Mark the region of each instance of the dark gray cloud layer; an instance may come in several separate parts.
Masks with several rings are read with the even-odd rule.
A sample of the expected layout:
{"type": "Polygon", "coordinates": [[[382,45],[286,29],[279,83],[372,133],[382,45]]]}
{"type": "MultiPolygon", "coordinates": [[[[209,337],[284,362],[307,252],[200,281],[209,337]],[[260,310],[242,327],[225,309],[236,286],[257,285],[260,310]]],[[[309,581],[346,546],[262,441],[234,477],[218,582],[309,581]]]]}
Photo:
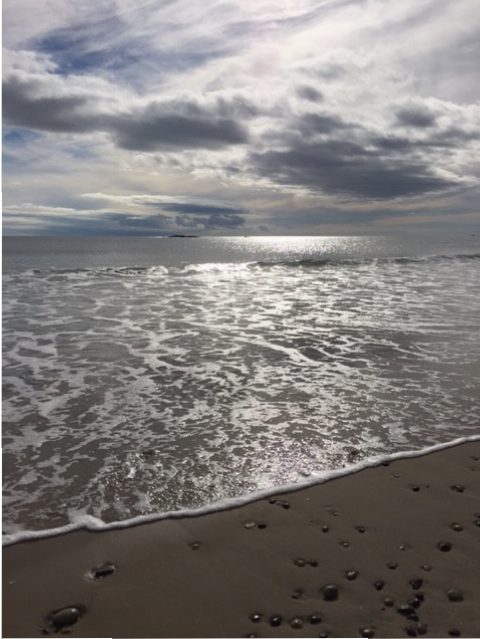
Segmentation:
{"type": "Polygon", "coordinates": [[[230,145],[247,143],[248,137],[247,129],[239,120],[239,113],[246,118],[252,116],[254,109],[245,101],[234,100],[230,103],[223,100],[206,107],[192,101],[149,102],[144,106],[119,114],[102,112],[92,95],[64,95],[53,97],[38,95],[40,87],[36,81],[25,81],[10,75],[3,83],[3,110],[5,122],[12,125],[58,133],[86,133],[94,131],[108,132],[119,147],[130,150],[151,151],[173,148],[198,148],[215,149],[230,145]]]}

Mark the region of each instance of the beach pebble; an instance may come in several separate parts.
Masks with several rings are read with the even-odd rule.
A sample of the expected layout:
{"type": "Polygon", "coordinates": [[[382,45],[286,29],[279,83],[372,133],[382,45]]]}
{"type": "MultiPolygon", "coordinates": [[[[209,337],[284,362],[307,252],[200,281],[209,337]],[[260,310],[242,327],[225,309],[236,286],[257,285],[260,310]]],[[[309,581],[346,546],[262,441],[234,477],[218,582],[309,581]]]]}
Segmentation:
{"type": "Polygon", "coordinates": [[[461,633],[459,629],[453,628],[448,631],[449,636],[454,637],[460,637],[461,635],[461,633]]]}
{"type": "Polygon", "coordinates": [[[385,599],[384,597],[383,603],[388,607],[393,607],[394,603],[394,599],[387,597],[385,599]]]}
{"type": "Polygon", "coordinates": [[[244,528],[248,529],[252,529],[256,527],[256,523],[253,521],[248,521],[243,523],[244,527],[244,528]]]}
{"type": "Polygon", "coordinates": [[[358,571],[354,570],[348,570],[345,572],[345,576],[347,580],[355,580],[359,574],[358,571]]]}
{"type": "Polygon", "coordinates": [[[303,567],[306,565],[306,561],[302,558],[296,558],[298,559],[294,560],[294,564],[298,567],[303,567]]]}
{"type": "Polygon", "coordinates": [[[358,532],[362,534],[365,533],[365,529],[366,530],[364,526],[357,526],[355,527],[358,532]]]}
{"type": "Polygon", "coordinates": [[[294,629],[299,629],[303,627],[303,620],[299,617],[294,617],[290,622],[290,626],[294,629]]]}
{"type": "Polygon", "coordinates": [[[407,604],[402,604],[397,608],[397,612],[403,616],[408,616],[412,614],[416,614],[413,608],[407,604]]]}
{"type": "Polygon", "coordinates": [[[317,624],[321,623],[322,619],[318,614],[312,614],[309,618],[309,623],[313,625],[317,625],[317,624]]]}
{"type": "Polygon", "coordinates": [[[111,574],[115,571],[116,567],[112,562],[105,562],[101,565],[93,568],[91,573],[94,579],[102,578],[111,574]]]}
{"type": "Polygon", "coordinates": [[[254,623],[258,623],[260,622],[262,618],[262,614],[257,612],[253,612],[255,613],[250,614],[249,619],[254,623]]]}
{"type": "Polygon", "coordinates": [[[416,492],[420,491],[420,486],[416,485],[412,485],[414,486],[411,486],[411,490],[415,492],[416,492]]]}
{"type": "Polygon", "coordinates": [[[348,548],[350,544],[349,543],[348,541],[343,541],[339,542],[342,547],[347,548],[348,548]]]}
{"type": "Polygon", "coordinates": [[[455,522],[450,525],[450,528],[456,532],[463,531],[463,527],[459,524],[455,522]]]}
{"type": "Polygon", "coordinates": [[[294,599],[298,599],[301,598],[304,593],[305,592],[301,589],[295,589],[292,593],[291,597],[294,599]]]}
{"type": "Polygon", "coordinates": [[[423,564],[421,567],[421,569],[427,572],[430,572],[432,568],[433,567],[429,564],[423,564]]]}
{"type": "Polygon", "coordinates": [[[328,632],[324,631],[319,633],[318,637],[321,638],[321,639],[330,637],[330,634],[328,632]]]}
{"type": "Polygon", "coordinates": [[[425,601],[424,600],[424,593],[422,592],[418,592],[415,594],[415,598],[421,602],[425,601]]]}
{"type": "Polygon", "coordinates": [[[269,620],[271,626],[276,627],[280,626],[283,620],[281,616],[279,615],[272,615],[269,620]]]}
{"type": "Polygon", "coordinates": [[[375,632],[372,627],[368,627],[366,628],[361,628],[360,631],[361,636],[366,638],[370,638],[375,636],[375,632]]]}
{"type": "Polygon", "coordinates": [[[261,522],[257,524],[257,528],[260,529],[265,529],[267,526],[267,524],[263,522],[261,522]]]}
{"type": "Polygon", "coordinates": [[[81,614],[81,612],[79,608],[75,606],[70,606],[58,610],[54,612],[50,615],[50,620],[57,630],[58,629],[73,625],[77,622],[81,614]]]}
{"type": "Polygon", "coordinates": [[[386,564],[389,569],[391,570],[395,570],[398,566],[398,564],[394,562],[390,562],[386,564]]]}
{"type": "Polygon", "coordinates": [[[324,587],[322,591],[323,595],[325,601],[335,601],[338,597],[338,587],[334,584],[329,584],[324,587]]]}
{"type": "Polygon", "coordinates": [[[399,548],[401,551],[405,551],[409,549],[411,546],[408,544],[401,544],[399,547],[399,548]]]}
{"type": "Polygon", "coordinates": [[[452,588],[448,590],[447,595],[449,600],[453,602],[456,602],[463,601],[464,598],[463,593],[461,590],[452,588]]]}
{"type": "Polygon", "coordinates": [[[416,629],[418,634],[421,635],[425,635],[427,631],[427,625],[424,623],[418,623],[416,629]]]}
{"type": "Polygon", "coordinates": [[[465,486],[457,484],[451,486],[450,487],[453,491],[461,493],[464,492],[465,488],[465,486]]]}
{"type": "Polygon", "coordinates": [[[409,580],[409,583],[412,588],[412,589],[417,590],[421,588],[423,584],[423,580],[420,578],[414,578],[409,580]]]}
{"type": "Polygon", "coordinates": [[[386,583],[382,580],[376,580],[373,585],[376,590],[380,591],[384,588],[385,584],[386,583]]]}
{"type": "Polygon", "coordinates": [[[416,609],[416,608],[420,607],[421,603],[417,598],[412,598],[407,601],[407,605],[411,606],[411,607],[416,609]]]}
{"type": "Polygon", "coordinates": [[[308,564],[312,567],[317,567],[318,565],[318,561],[314,559],[312,559],[308,561],[308,564]]]}
{"type": "Polygon", "coordinates": [[[437,545],[440,551],[444,552],[448,552],[451,550],[452,546],[453,545],[449,542],[445,541],[440,541],[437,545]]]}
{"type": "Polygon", "coordinates": [[[322,532],[329,532],[330,528],[329,530],[329,526],[325,525],[323,525],[322,528],[322,532]]]}
{"type": "Polygon", "coordinates": [[[246,634],[245,637],[250,638],[255,638],[259,636],[255,633],[248,633],[250,634],[246,634]]]}
{"type": "Polygon", "coordinates": [[[412,625],[409,625],[405,627],[405,631],[408,637],[416,637],[417,635],[416,627],[412,625]]]}
{"type": "Polygon", "coordinates": [[[189,545],[192,550],[196,550],[200,548],[200,542],[196,541],[198,542],[193,542],[189,544],[189,545]]]}

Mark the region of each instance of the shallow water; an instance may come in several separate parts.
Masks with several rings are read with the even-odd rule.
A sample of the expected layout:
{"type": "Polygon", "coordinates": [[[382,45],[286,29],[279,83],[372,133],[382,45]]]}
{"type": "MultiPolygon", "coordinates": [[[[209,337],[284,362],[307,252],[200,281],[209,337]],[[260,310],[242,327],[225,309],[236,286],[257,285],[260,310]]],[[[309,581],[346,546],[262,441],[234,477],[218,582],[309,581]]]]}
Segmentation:
{"type": "Polygon", "coordinates": [[[210,504],[308,480],[313,476],[396,451],[418,449],[479,433],[480,304],[479,285],[480,250],[473,239],[462,243],[405,242],[380,238],[302,238],[101,240],[10,238],[5,241],[4,316],[4,531],[41,530],[64,525],[89,514],[105,522],[170,511],[201,508],[210,504]]]}

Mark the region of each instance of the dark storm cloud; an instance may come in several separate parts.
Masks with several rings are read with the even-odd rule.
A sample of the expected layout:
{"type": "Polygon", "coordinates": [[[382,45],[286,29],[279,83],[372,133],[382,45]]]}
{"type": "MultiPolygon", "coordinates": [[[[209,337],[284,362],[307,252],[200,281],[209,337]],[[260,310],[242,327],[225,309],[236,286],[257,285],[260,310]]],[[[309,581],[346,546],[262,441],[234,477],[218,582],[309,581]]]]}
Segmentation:
{"type": "Polygon", "coordinates": [[[260,175],[267,177],[280,184],[305,187],[313,192],[322,192],[342,196],[375,199],[385,199],[417,195],[442,190],[455,185],[452,181],[435,176],[430,169],[419,161],[401,157],[384,157],[360,143],[334,140],[327,140],[311,144],[303,139],[298,139],[295,144],[284,150],[278,150],[252,154],[251,159],[253,165],[260,175]]]}
{"type": "Polygon", "coordinates": [[[150,102],[143,106],[116,114],[101,112],[96,95],[44,95],[47,87],[36,81],[11,75],[3,82],[3,105],[5,121],[12,125],[51,132],[82,133],[101,131],[108,132],[119,147],[130,150],[149,151],[173,148],[199,148],[216,149],[232,144],[244,144],[248,138],[247,130],[239,120],[241,113],[252,115],[247,102],[242,100],[222,101],[206,106],[187,100],[178,100],[167,102],[150,102]]]}
{"type": "Polygon", "coordinates": [[[239,215],[214,214],[206,217],[203,215],[177,215],[175,219],[176,223],[179,227],[192,229],[215,230],[230,229],[237,228],[243,225],[245,220],[243,216],[239,215]]]}
{"type": "Polygon", "coordinates": [[[149,206],[160,206],[163,210],[176,213],[181,213],[199,215],[217,215],[225,216],[238,214],[244,212],[244,209],[237,207],[233,207],[225,205],[210,204],[191,202],[167,202],[160,200],[142,201],[142,204],[149,206]]]}
{"type": "Polygon", "coordinates": [[[425,128],[433,127],[436,121],[434,116],[427,108],[415,106],[417,107],[407,107],[400,109],[396,112],[396,117],[399,124],[406,127],[425,128]]]}

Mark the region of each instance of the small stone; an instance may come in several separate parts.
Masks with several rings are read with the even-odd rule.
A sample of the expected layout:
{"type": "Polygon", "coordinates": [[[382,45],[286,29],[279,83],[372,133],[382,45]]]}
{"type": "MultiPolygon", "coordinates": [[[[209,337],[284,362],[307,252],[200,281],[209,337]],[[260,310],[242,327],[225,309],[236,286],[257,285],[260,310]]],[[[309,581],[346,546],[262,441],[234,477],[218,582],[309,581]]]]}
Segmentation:
{"type": "Polygon", "coordinates": [[[373,585],[376,590],[380,591],[384,588],[385,584],[386,583],[382,580],[376,580],[373,585]]]}
{"type": "Polygon", "coordinates": [[[299,629],[303,627],[303,620],[299,617],[294,617],[290,622],[290,626],[294,629],[299,629]]]}
{"type": "Polygon", "coordinates": [[[451,550],[452,546],[452,545],[450,542],[442,541],[437,544],[437,546],[441,552],[448,552],[451,550]]]}
{"type": "Polygon", "coordinates": [[[399,547],[399,548],[401,551],[405,551],[409,549],[411,547],[407,544],[401,544],[399,547]]]}
{"type": "Polygon", "coordinates": [[[190,548],[193,550],[198,550],[200,547],[200,542],[193,542],[190,544],[190,548]]]}
{"type": "Polygon", "coordinates": [[[75,606],[70,606],[58,610],[54,612],[50,615],[50,620],[53,625],[56,629],[60,629],[75,624],[78,620],[81,614],[81,610],[75,606]]]}
{"type": "Polygon", "coordinates": [[[355,580],[359,574],[358,571],[354,570],[349,570],[345,572],[345,576],[347,580],[355,580]]]}
{"type": "Polygon", "coordinates": [[[338,597],[338,588],[336,585],[332,584],[328,584],[322,589],[324,600],[327,601],[335,601],[338,597]]]}
{"type": "Polygon", "coordinates": [[[387,567],[391,570],[395,570],[398,566],[398,564],[394,562],[389,562],[388,564],[387,562],[387,567]]]}
{"type": "Polygon", "coordinates": [[[317,567],[318,565],[318,561],[314,559],[312,559],[308,561],[308,564],[312,567],[317,567]]]}
{"type": "Polygon", "coordinates": [[[417,635],[416,629],[415,626],[411,625],[409,625],[405,627],[405,631],[408,637],[416,637],[417,635]]]}
{"type": "Polygon", "coordinates": [[[280,626],[283,620],[281,616],[279,615],[272,615],[269,620],[271,626],[276,627],[280,626]]]}
{"type": "Polygon", "coordinates": [[[416,599],[421,602],[425,601],[424,600],[424,593],[422,592],[417,592],[415,595],[415,599],[416,599]]]}
{"type": "Polygon", "coordinates": [[[115,571],[116,567],[112,562],[105,562],[100,566],[92,568],[92,574],[93,578],[97,579],[105,577],[111,574],[115,571]]]}
{"type": "Polygon", "coordinates": [[[457,532],[463,531],[463,527],[459,524],[455,522],[450,525],[450,527],[451,529],[457,532]]]}
{"type": "Polygon", "coordinates": [[[388,607],[393,607],[394,603],[394,601],[392,598],[386,597],[383,601],[384,605],[388,607]]]}
{"type": "Polygon", "coordinates": [[[259,636],[255,633],[249,633],[251,634],[246,634],[245,637],[250,638],[255,638],[259,636]]]}
{"type": "Polygon", "coordinates": [[[412,487],[411,485],[411,490],[415,492],[416,492],[420,491],[420,487],[417,485],[413,485],[412,487]]]}
{"type": "Polygon", "coordinates": [[[309,618],[309,623],[313,625],[317,625],[317,624],[321,623],[322,619],[320,615],[316,614],[312,614],[309,618]]]}
{"type": "Polygon", "coordinates": [[[325,532],[329,532],[329,530],[330,530],[328,525],[323,525],[322,528],[322,532],[327,533],[325,532]]]}
{"type": "Polygon", "coordinates": [[[454,629],[450,629],[448,632],[449,636],[454,637],[460,637],[461,635],[461,631],[455,628],[454,629]]]}
{"type": "Polygon", "coordinates": [[[419,618],[416,612],[413,612],[407,615],[407,619],[408,619],[412,621],[418,622],[419,618]]]}
{"type": "Polygon", "coordinates": [[[409,580],[409,583],[412,588],[412,589],[417,590],[421,588],[423,584],[423,580],[420,578],[414,578],[409,580]]]}
{"type": "Polygon", "coordinates": [[[348,548],[350,544],[349,543],[348,541],[341,541],[340,544],[342,547],[347,548],[348,548]]]}
{"type": "Polygon", "coordinates": [[[432,568],[432,566],[428,564],[423,564],[421,567],[421,569],[427,572],[430,572],[432,568]]]}
{"type": "Polygon", "coordinates": [[[453,491],[461,493],[464,492],[465,488],[465,486],[457,484],[451,486],[450,487],[453,491]]]}
{"type": "Polygon", "coordinates": [[[301,598],[304,593],[305,592],[301,589],[297,589],[293,591],[291,596],[293,599],[297,599],[301,598]]]}
{"type": "Polygon", "coordinates": [[[477,527],[480,527],[480,519],[479,519],[474,522],[477,527]]]}
{"type": "Polygon", "coordinates": [[[284,509],[289,509],[290,507],[290,506],[289,502],[284,501],[281,503],[281,507],[284,509]]]}
{"type": "Polygon", "coordinates": [[[411,614],[414,614],[415,612],[413,608],[407,604],[402,604],[397,608],[397,612],[403,616],[407,616],[411,614]]]}
{"type": "Polygon", "coordinates": [[[456,602],[463,601],[464,597],[462,591],[458,589],[449,589],[447,593],[448,599],[453,602],[456,602]]]}
{"type": "Polygon", "coordinates": [[[263,522],[261,522],[257,524],[257,528],[260,529],[265,529],[267,526],[267,524],[263,522]]]}
{"type": "Polygon", "coordinates": [[[425,635],[427,631],[427,625],[424,623],[421,623],[417,624],[417,633],[420,635],[425,635]]]}
{"type": "Polygon", "coordinates": [[[326,631],[322,631],[324,632],[320,632],[318,636],[321,639],[322,639],[330,637],[330,634],[326,631]]]}
{"type": "Polygon", "coordinates": [[[385,461],[380,465],[387,467],[391,464],[389,463],[391,462],[385,461]]]}
{"type": "Polygon", "coordinates": [[[398,473],[393,473],[393,477],[395,478],[399,478],[400,476],[400,474],[398,473]]]}
{"type": "Polygon", "coordinates": [[[306,561],[302,558],[297,558],[294,562],[294,564],[298,567],[303,567],[306,565],[306,561]]]}
{"type": "Polygon", "coordinates": [[[254,623],[258,623],[260,622],[262,618],[262,614],[257,612],[253,612],[249,617],[250,621],[251,621],[254,623]]]}
{"type": "Polygon", "coordinates": [[[251,521],[244,522],[244,528],[248,529],[252,529],[256,527],[256,522],[249,520],[251,521]]]}
{"type": "Polygon", "coordinates": [[[362,534],[365,533],[365,529],[366,530],[364,526],[356,526],[356,530],[360,533],[362,534]]]}
{"type": "Polygon", "coordinates": [[[420,607],[421,603],[417,598],[412,598],[407,601],[407,605],[411,606],[411,607],[416,609],[420,607]]]}
{"type": "Polygon", "coordinates": [[[372,627],[368,627],[366,628],[362,628],[360,629],[360,633],[362,637],[370,638],[375,636],[375,632],[372,627]]]}

